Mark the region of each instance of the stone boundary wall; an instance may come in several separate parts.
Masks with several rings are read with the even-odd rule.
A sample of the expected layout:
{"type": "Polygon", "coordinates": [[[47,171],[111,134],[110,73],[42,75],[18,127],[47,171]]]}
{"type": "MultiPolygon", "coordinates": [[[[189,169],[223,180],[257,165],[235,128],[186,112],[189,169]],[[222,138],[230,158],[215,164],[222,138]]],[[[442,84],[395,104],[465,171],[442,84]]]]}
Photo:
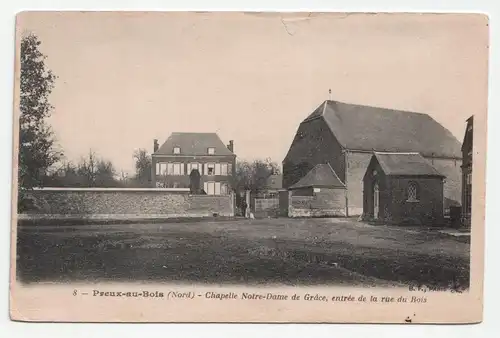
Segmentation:
{"type": "Polygon", "coordinates": [[[27,192],[27,197],[33,200],[35,206],[18,217],[22,219],[53,218],[113,219],[168,218],[181,218],[219,216],[234,217],[234,195],[217,196],[209,195],[191,195],[188,189],[162,189],[156,188],[146,189],[122,188],[44,188],[27,192]]]}
{"type": "Polygon", "coordinates": [[[346,211],[345,204],[339,204],[337,205],[329,203],[325,203],[317,196],[291,196],[290,199],[288,211],[288,216],[291,217],[346,217],[346,211]]]}

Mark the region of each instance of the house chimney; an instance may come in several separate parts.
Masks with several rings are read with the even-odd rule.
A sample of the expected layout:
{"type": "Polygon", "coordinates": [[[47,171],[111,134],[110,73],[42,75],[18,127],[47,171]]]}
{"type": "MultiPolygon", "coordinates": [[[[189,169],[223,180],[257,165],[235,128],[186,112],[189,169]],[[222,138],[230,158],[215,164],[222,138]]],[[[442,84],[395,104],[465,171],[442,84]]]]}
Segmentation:
{"type": "Polygon", "coordinates": [[[159,144],[157,139],[154,139],[154,143],[153,152],[154,152],[158,151],[159,147],[159,144]]]}
{"type": "Polygon", "coordinates": [[[234,152],[234,141],[232,140],[230,140],[228,145],[227,146],[228,149],[232,152],[234,152]]]}
{"type": "Polygon", "coordinates": [[[332,92],[330,88],[329,90],[329,101],[333,100],[332,99],[332,94],[331,96],[332,92]]]}

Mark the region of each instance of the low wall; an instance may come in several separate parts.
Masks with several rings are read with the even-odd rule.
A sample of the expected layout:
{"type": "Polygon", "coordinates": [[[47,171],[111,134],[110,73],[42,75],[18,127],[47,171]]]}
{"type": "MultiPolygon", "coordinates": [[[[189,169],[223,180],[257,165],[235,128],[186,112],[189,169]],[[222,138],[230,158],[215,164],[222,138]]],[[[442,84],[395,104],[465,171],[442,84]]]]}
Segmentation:
{"type": "Polygon", "coordinates": [[[264,198],[260,199],[254,199],[254,212],[256,217],[275,217],[279,215],[280,211],[279,199],[277,198],[262,199],[264,198]]]}
{"type": "Polygon", "coordinates": [[[291,196],[288,211],[288,217],[325,217],[346,216],[346,209],[345,190],[341,189],[321,189],[321,192],[315,192],[313,196],[291,196]]]}
{"type": "Polygon", "coordinates": [[[77,189],[65,188],[53,189],[41,189],[28,192],[27,196],[33,199],[37,207],[25,212],[20,218],[76,218],[80,217],[88,219],[125,218],[165,218],[204,217],[216,215],[234,217],[234,202],[233,195],[218,196],[200,195],[190,195],[189,191],[166,189],[117,189],[113,188],[105,189],[77,189]]]}

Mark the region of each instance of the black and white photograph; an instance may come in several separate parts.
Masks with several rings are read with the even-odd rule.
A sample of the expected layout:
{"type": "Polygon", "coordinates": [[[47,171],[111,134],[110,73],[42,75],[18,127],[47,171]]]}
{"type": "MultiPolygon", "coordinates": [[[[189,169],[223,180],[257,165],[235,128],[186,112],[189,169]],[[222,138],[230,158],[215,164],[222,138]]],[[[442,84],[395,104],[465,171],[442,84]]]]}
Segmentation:
{"type": "MultiPolygon", "coordinates": [[[[22,12],[17,16],[15,142],[13,238],[12,283],[24,288],[75,286],[73,296],[96,298],[104,285],[148,285],[152,289],[174,285],[212,289],[192,294],[206,302],[213,298],[250,299],[266,288],[366,290],[410,292],[408,302],[432,303],[430,295],[465,297],[474,285],[482,286],[482,248],[475,246],[478,268],[472,274],[471,241],[482,234],[484,209],[484,170],[487,90],[488,18],[478,14],[248,13],[182,12],[22,12]],[[252,295],[243,292],[223,291],[227,288],[251,288],[252,295]]],[[[262,291],[263,298],[282,301],[284,296],[262,291]]],[[[340,301],[328,294],[324,301],[340,301]]]]}

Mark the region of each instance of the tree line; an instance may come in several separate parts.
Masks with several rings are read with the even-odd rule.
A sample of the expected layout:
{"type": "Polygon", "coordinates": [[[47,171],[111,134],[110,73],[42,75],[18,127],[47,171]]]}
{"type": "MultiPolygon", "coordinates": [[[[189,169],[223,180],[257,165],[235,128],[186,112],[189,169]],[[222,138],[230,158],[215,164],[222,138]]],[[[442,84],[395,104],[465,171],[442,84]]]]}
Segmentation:
{"type": "Polygon", "coordinates": [[[48,187],[150,187],[151,183],[151,158],[145,149],[140,149],[134,152],[135,166],[135,173],[131,176],[123,170],[118,170],[111,161],[97,155],[95,151],[91,150],[76,163],[69,161],[61,161],[55,169],[49,170],[42,180],[41,185],[48,187]]]}
{"type": "MultiPolygon", "coordinates": [[[[30,33],[22,37],[20,55],[20,99],[18,173],[18,183],[19,201],[23,200],[26,191],[36,187],[151,187],[152,164],[151,155],[144,149],[138,149],[133,154],[135,162],[135,171],[131,176],[115,167],[111,161],[98,155],[95,151],[91,150],[76,163],[65,160],[64,153],[57,145],[54,132],[47,122],[54,108],[49,101],[49,96],[54,88],[57,77],[45,64],[46,57],[40,50],[41,42],[35,34],[30,33]]],[[[279,173],[279,166],[270,159],[252,161],[238,161],[236,165],[236,174],[232,179],[231,185],[234,190],[251,190],[255,192],[264,189],[268,178],[272,174],[279,173]]]]}
{"type": "MultiPolygon", "coordinates": [[[[138,149],[133,155],[135,162],[135,171],[130,177],[126,172],[117,170],[112,162],[103,158],[98,156],[94,151],[90,150],[88,154],[75,164],[71,162],[61,161],[56,169],[48,170],[41,180],[41,186],[50,187],[122,187],[143,188],[152,187],[152,162],[151,155],[144,149],[138,149]]],[[[231,186],[233,190],[238,191],[248,190],[257,193],[265,189],[270,175],[281,173],[278,164],[268,159],[264,160],[245,161],[239,160],[236,164],[235,175],[231,181],[231,186]]]]}
{"type": "Polygon", "coordinates": [[[18,170],[18,185],[19,199],[22,200],[26,191],[35,187],[51,186],[72,187],[108,187],[131,186],[145,186],[150,179],[151,171],[151,159],[143,148],[137,151],[133,155],[136,160],[136,173],[130,178],[123,172],[119,172],[111,161],[100,157],[92,150],[77,163],[65,161],[63,151],[56,145],[55,136],[51,126],[46,122],[54,108],[49,101],[49,97],[54,88],[57,77],[46,65],[46,56],[40,50],[41,42],[35,34],[29,33],[22,37],[20,49],[20,98],[18,170]]]}

